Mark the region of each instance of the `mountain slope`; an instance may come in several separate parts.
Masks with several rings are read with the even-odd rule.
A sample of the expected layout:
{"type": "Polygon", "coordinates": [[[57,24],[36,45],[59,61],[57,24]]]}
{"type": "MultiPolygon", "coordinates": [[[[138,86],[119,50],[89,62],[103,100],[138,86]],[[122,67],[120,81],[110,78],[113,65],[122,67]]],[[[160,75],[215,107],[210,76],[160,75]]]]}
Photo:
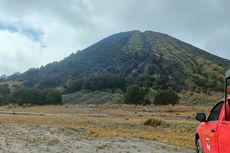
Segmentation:
{"type": "Polygon", "coordinates": [[[86,79],[92,76],[104,74],[118,74],[125,78],[128,85],[135,82],[144,83],[147,79],[151,84],[152,88],[157,89],[166,89],[170,88],[179,91],[184,89],[193,90],[210,90],[214,88],[217,90],[222,90],[223,82],[223,74],[230,66],[230,61],[213,55],[191,45],[165,34],[149,31],[144,32],[136,31],[129,31],[112,35],[85,49],[69,56],[61,61],[52,63],[38,69],[31,69],[22,74],[16,74],[8,77],[9,80],[20,80],[29,85],[34,85],[42,88],[64,86],[67,82],[71,82],[77,80],[86,79]]]}

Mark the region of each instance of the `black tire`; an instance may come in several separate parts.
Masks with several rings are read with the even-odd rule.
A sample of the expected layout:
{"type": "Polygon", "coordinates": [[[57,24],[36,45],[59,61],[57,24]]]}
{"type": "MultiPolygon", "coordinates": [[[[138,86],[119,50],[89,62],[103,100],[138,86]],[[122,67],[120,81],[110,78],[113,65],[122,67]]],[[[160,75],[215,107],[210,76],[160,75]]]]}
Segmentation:
{"type": "Polygon", "coordinates": [[[196,152],[199,153],[203,153],[202,146],[199,138],[196,142],[196,152]]]}

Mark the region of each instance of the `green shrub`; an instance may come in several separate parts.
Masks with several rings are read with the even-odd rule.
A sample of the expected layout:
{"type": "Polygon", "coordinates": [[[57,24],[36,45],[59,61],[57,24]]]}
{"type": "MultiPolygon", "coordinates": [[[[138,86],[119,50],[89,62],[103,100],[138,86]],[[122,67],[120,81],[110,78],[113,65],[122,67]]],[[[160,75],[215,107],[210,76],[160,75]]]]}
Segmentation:
{"type": "Polygon", "coordinates": [[[0,104],[2,105],[7,103],[7,99],[10,93],[10,89],[8,85],[7,84],[4,84],[0,85],[0,104]]]}
{"type": "Polygon", "coordinates": [[[41,92],[40,90],[36,88],[22,87],[10,95],[8,99],[9,99],[9,102],[13,103],[17,103],[19,105],[23,105],[24,103],[39,104],[40,104],[45,101],[44,100],[42,96],[41,97],[41,92]]]}
{"type": "Polygon", "coordinates": [[[15,103],[19,105],[29,104],[34,105],[40,105],[57,104],[62,104],[62,98],[61,94],[57,91],[53,89],[47,90],[41,90],[36,88],[28,87],[21,87],[16,90],[16,91],[9,95],[8,99],[8,103],[15,103]]]}
{"type": "Polygon", "coordinates": [[[145,99],[146,93],[147,95],[145,88],[141,87],[140,87],[137,85],[133,85],[129,87],[128,86],[125,96],[125,103],[130,104],[143,104],[141,105],[149,104],[150,102],[149,100],[145,99]]]}
{"type": "Polygon", "coordinates": [[[46,95],[46,103],[49,104],[58,105],[62,104],[62,97],[60,93],[56,90],[52,89],[48,90],[48,91],[46,95]]]}
{"type": "Polygon", "coordinates": [[[144,125],[156,127],[162,125],[163,123],[164,122],[160,119],[152,118],[153,119],[149,119],[144,122],[144,125]]]}
{"type": "Polygon", "coordinates": [[[175,105],[173,104],[178,104],[179,102],[179,96],[174,91],[170,90],[166,90],[164,91],[158,91],[156,95],[154,100],[154,104],[159,105],[166,105],[171,104],[175,105]]]}

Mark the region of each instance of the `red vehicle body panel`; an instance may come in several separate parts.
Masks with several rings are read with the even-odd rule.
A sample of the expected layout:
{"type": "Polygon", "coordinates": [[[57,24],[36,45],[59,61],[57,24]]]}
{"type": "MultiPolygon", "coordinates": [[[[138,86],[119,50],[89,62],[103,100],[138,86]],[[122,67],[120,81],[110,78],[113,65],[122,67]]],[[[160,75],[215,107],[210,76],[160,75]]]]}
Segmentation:
{"type": "MultiPolygon", "coordinates": [[[[206,153],[230,153],[230,107],[228,103],[228,101],[225,106],[225,103],[224,103],[221,109],[219,116],[218,121],[213,121],[201,122],[198,127],[196,131],[196,133],[199,138],[201,142],[203,152],[206,153]],[[225,115],[225,110],[226,112],[226,118],[225,115]],[[225,107],[226,106],[226,110],[225,107]]],[[[228,99],[230,98],[229,96],[228,99]]]]}

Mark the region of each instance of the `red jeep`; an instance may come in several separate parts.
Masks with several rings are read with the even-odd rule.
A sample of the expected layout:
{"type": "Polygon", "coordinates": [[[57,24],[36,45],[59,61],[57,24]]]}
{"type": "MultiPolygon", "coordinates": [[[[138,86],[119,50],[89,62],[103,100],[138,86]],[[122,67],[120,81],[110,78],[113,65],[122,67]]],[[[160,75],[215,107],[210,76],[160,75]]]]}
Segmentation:
{"type": "Polygon", "coordinates": [[[197,153],[230,153],[230,93],[229,95],[230,87],[230,70],[226,72],[225,77],[226,81],[225,86],[225,98],[217,103],[211,110],[209,115],[206,120],[206,114],[204,113],[199,113],[196,115],[196,119],[201,122],[200,123],[196,131],[195,139],[196,145],[196,149],[197,153]]]}

